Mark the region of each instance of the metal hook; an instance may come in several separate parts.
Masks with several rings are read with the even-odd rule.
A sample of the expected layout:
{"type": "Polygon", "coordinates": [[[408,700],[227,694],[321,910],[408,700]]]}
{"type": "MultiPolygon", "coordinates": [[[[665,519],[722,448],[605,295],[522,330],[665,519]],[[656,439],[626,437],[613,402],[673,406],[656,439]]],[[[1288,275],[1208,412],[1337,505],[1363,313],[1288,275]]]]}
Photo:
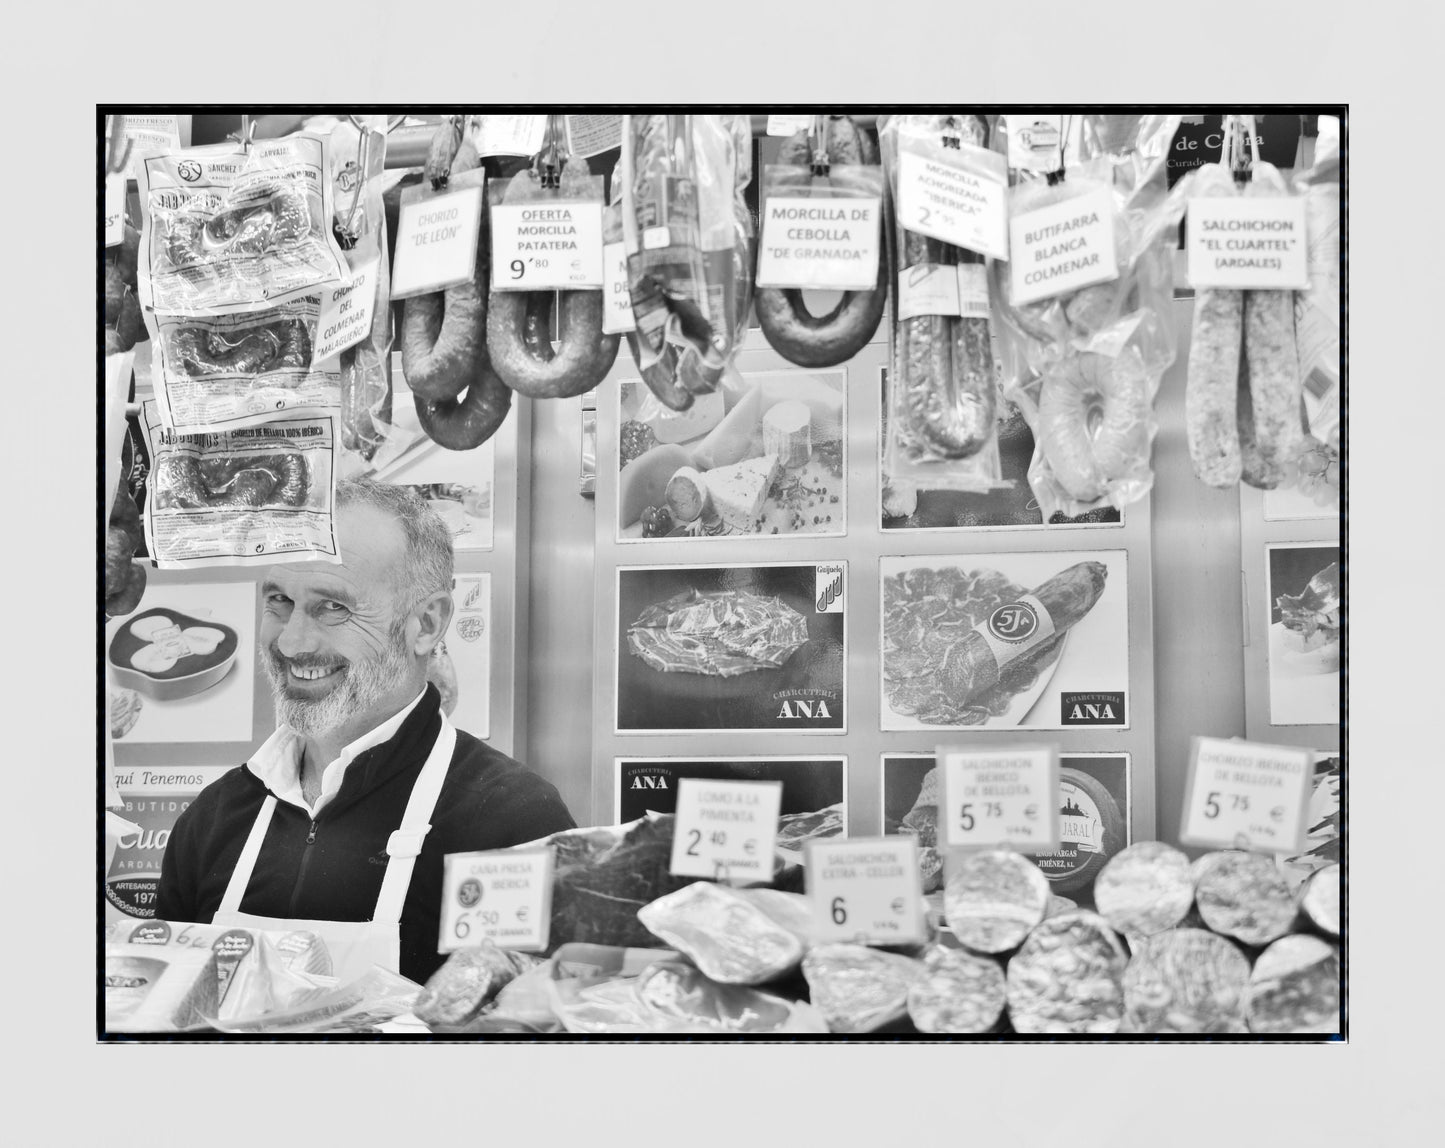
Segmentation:
{"type": "Polygon", "coordinates": [[[811,157],[811,171],[814,176],[827,176],[830,171],[830,161],[828,155],[831,133],[831,117],[824,115],[814,115],[809,130],[809,141],[811,157]]]}
{"type": "Polygon", "coordinates": [[[958,117],[952,115],[944,116],[942,143],[945,148],[957,149],[961,147],[961,137],[962,127],[958,117]]]}
{"type": "Polygon", "coordinates": [[[533,168],[540,179],[543,189],[559,189],[562,171],[568,160],[565,143],[565,119],[561,114],[549,114],[546,118],[542,147],[535,158],[533,168]]]}
{"type": "Polygon", "coordinates": [[[356,163],[357,169],[357,180],[351,203],[344,223],[340,227],[340,237],[343,241],[343,247],[353,248],[360,235],[355,228],[355,219],[360,203],[361,196],[368,177],[372,132],[356,117],[348,115],[348,119],[358,128],[360,133],[356,163]]]}

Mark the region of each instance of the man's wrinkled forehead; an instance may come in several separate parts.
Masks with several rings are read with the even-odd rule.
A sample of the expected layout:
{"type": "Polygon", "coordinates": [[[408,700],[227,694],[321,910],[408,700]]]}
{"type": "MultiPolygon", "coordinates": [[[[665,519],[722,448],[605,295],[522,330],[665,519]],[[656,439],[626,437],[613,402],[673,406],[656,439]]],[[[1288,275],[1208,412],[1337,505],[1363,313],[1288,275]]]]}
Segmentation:
{"type": "Polygon", "coordinates": [[[308,561],[278,565],[267,571],[266,580],[284,590],[288,587],[307,589],[319,594],[344,591],[355,602],[388,602],[396,593],[405,565],[405,535],[399,524],[389,515],[370,506],[353,504],[341,507],[336,516],[336,526],[341,562],[308,561]]]}

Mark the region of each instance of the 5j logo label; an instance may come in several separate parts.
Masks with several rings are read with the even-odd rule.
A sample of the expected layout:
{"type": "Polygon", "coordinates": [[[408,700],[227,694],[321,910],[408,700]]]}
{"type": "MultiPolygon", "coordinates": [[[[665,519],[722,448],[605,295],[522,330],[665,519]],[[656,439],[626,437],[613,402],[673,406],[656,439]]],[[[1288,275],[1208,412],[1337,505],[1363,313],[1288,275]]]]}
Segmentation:
{"type": "Polygon", "coordinates": [[[1039,626],[1038,616],[1028,604],[1019,602],[1007,604],[996,609],[989,617],[988,626],[992,635],[1001,641],[1015,643],[1025,641],[1035,633],[1039,626]]]}

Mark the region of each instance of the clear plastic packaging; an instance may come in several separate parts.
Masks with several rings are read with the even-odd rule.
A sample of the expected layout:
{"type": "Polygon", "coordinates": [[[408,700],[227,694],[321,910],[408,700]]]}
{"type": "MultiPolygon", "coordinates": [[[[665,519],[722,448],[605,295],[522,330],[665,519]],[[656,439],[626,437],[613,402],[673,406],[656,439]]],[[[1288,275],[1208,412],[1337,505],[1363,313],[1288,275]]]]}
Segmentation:
{"type": "MultiPolygon", "coordinates": [[[[1152,487],[1151,449],[1159,428],[1152,405],[1163,375],[1177,354],[1172,326],[1173,260],[1182,206],[1166,194],[1166,164],[1178,116],[1077,116],[1077,156],[1063,171],[1044,176],[1028,167],[1011,170],[1010,218],[1109,188],[1117,278],[1027,303],[1015,303],[1010,265],[997,261],[990,267],[1007,394],[1027,419],[1037,444],[1028,479],[1046,521],[1057,512],[1072,517],[1108,506],[1121,509],[1145,496],[1152,487]]],[[[1007,124],[995,146],[1007,150],[1007,124]]]]}
{"type": "Polygon", "coordinates": [[[996,161],[985,149],[990,125],[979,115],[889,115],[879,130],[890,205],[886,227],[894,309],[887,383],[887,424],[882,468],[892,491],[916,489],[984,492],[1012,485],[1002,478],[997,439],[999,396],[993,353],[990,292],[984,255],[905,228],[897,209],[903,167],[908,158],[966,167],[980,179],[994,181],[1002,174],[996,161]]]}
{"type": "Polygon", "coordinates": [[[300,133],[279,139],[166,151],[144,155],[137,168],[143,226],[139,252],[138,279],[142,305],[163,314],[191,316],[266,310],[330,284],[350,282],[347,266],[332,229],[333,207],[326,138],[300,133]]]}
{"type": "Polygon", "coordinates": [[[637,331],[628,339],[639,369],[654,393],[673,410],[689,408],[695,395],[714,391],[743,340],[752,298],[753,226],[743,193],[751,178],[751,130],[748,116],[626,116],[622,153],[622,217],[631,303],[637,331]]]}

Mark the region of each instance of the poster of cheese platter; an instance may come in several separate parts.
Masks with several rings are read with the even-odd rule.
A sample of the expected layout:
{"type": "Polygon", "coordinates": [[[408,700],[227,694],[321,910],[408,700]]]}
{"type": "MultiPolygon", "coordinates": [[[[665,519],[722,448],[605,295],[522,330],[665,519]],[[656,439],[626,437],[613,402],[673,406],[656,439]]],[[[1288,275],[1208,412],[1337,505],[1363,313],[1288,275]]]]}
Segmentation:
{"type": "Polygon", "coordinates": [[[697,396],[686,411],[674,411],[663,405],[640,380],[623,380],[619,386],[618,542],[638,542],[658,538],[711,538],[735,536],[843,535],[846,528],[846,370],[795,370],[740,373],[730,368],[717,392],[697,396]]]}
{"type": "Polygon", "coordinates": [[[394,368],[395,391],[392,402],[392,424],[386,440],[372,459],[373,477],[388,484],[412,487],[438,513],[452,532],[454,548],[458,551],[488,551],[494,547],[494,523],[493,500],[495,452],[493,439],[467,451],[450,451],[439,446],[421,429],[411,392],[406,389],[399,370],[394,368]]]}
{"type": "Polygon", "coordinates": [[[135,612],[107,623],[105,635],[108,700],[112,736],[117,743],[248,742],[252,738],[255,674],[256,582],[188,584],[164,583],[152,578],[135,612]]]}
{"type": "Polygon", "coordinates": [[[1268,651],[1271,725],[1337,724],[1339,720],[1341,629],[1340,547],[1333,544],[1280,544],[1267,547],[1268,605],[1269,610],[1268,651]]]}
{"type": "Polygon", "coordinates": [[[845,700],[847,563],[626,567],[617,569],[616,657],[616,733],[668,733],[718,730],[781,733],[846,732],[845,700]]]}
{"type": "Polygon", "coordinates": [[[882,638],[882,726],[883,730],[1129,728],[1128,554],[1122,550],[892,557],[880,559],[882,638]]]}
{"type": "Polygon", "coordinates": [[[840,756],[819,757],[797,756],[744,756],[727,758],[666,757],[656,758],[627,757],[614,759],[614,823],[632,822],[650,812],[674,813],[679,779],[782,782],[777,848],[801,855],[803,842],[813,837],[847,835],[847,758],[840,756]]]}
{"type": "MultiPolygon", "coordinates": [[[[1060,848],[1049,853],[1032,855],[1056,894],[1074,896],[1087,889],[1108,859],[1131,843],[1130,756],[1122,753],[1061,753],[1059,763],[1060,848]]],[[[886,754],[882,755],[883,831],[884,835],[911,834],[919,839],[921,868],[925,893],[943,886],[943,865],[937,830],[937,810],[941,791],[936,754],[886,754]]]]}

